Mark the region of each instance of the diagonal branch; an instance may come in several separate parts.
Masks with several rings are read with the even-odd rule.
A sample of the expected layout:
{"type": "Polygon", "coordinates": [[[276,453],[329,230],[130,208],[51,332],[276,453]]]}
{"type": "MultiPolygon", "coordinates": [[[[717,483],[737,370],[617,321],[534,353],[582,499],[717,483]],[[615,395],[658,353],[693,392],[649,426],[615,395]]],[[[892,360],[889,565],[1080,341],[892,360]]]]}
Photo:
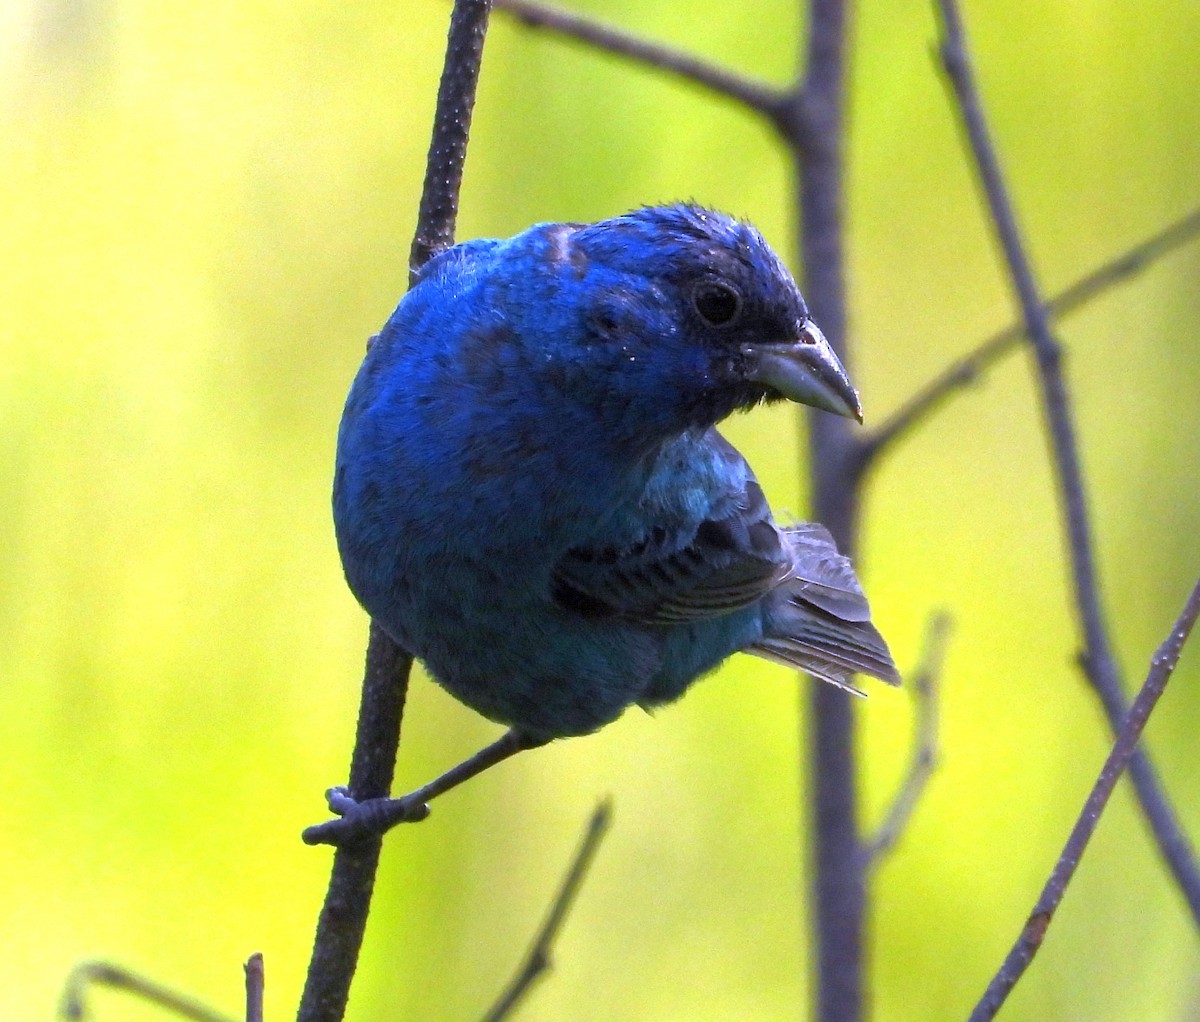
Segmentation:
{"type": "MultiPolygon", "coordinates": [[[[861,449],[859,468],[865,470],[895,442],[926,421],[960,390],[976,382],[983,373],[1003,357],[1018,349],[1027,336],[1024,323],[1016,323],[998,332],[942,372],[915,394],[868,436],[861,449]]],[[[1200,209],[1196,209],[1145,240],[1086,274],[1047,301],[1045,310],[1054,317],[1062,318],[1082,308],[1148,268],[1160,259],[1200,236],[1200,209]]]]}
{"type": "Polygon", "coordinates": [[[82,962],[72,970],[65,986],[60,1007],[60,1015],[67,1020],[78,1020],[86,1017],[85,994],[90,986],[101,984],[125,991],[161,1007],[193,1022],[233,1022],[230,1018],[189,997],[119,966],[100,961],[82,962]]]}
{"type": "MultiPolygon", "coordinates": [[[[410,281],[425,262],[453,243],[459,191],[490,8],[489,0],[456,0],[451,16],[444,67],[438,95],[418,222],[410,255],[410,281]]],[[[298,1022],[339,1022],[343,1017],[363,938],[381,847],[379,836],[336,850],[329,884],[318,923],[313,952],[298,1012],[298,1022]]],[[[391,791],[412,658],[373,622],[368,642],[361,703],[349,783],[350,796],[360,800],[383,797],[391,791]]]]}
{"type": "MultiPolygon", "coordinates": [[[[1098,694],[1114,734],[1127,714],[1127,706],[1100,601],[1091,533],[1070,399],[1061,365],[1062,354],[1037,287],[989,134],[968,56],[961,19],[955,0],[937,0],[943,27],[941,58],[961,114],[996,230],[1005,255],[1038,367],[1038,378],[1064,515],[1077,611],[1083,635],[1082,663],[1090,684],[1098,694]]],[[[1200,927],[1200,870],[1189,842],[1146,754],[1138,749],[1130,765],[1131,779],[1161,852],[1187,902],[1196,924],[1200,927]]]]}
{"type": "Polygon", "coordinates": [[[1144,683],[1117,733],[1116,740],[1086,801],[1050,876],[1012,949],[969,1017],[969,1022],[987,1022],[993,1018],[1036,954],[1118,780],[1130,761],[1149,716],[1163,692],[1177,664],[1183,647],[1200,613],[1200,585],[1198,581],[1174,626],[1153,657],[1144,683]]]}
{"type": "Polygon", "coordinates": [[[559,932],[592,863],[599,846],[611,823],[612,801],[606,798],[596,808],[546,918],[538,932],[524,961],[508,987],[484,1018],[484,1022],[498,1022],[510,1016],[532,987],[552,966],[552,951],[559,932]]]}
{"type": "Polygon", "coordinates": [[[862,852],[869,867],[876,867],[894,847],[904,832],[937,765],[938,749],[940,678],[951,627],[951,617],[943,611],[933,615],[928,626],[921,663],[912,680],[916,704],[913,752],[906,775],[873,837],[864,842],[862,852]]]}
{"type": "Polygon", "coordinates": [[[636,36],[573,13],[526,0],[494,0],[495,9],[507,12],[527,26],[548,30],[626,59],[669,73],[743,105],[777,123],[786,118],[786,107],[790,99],[786,92],[771,85],[717,66],[665,45],[650,43],[636,36]]]}

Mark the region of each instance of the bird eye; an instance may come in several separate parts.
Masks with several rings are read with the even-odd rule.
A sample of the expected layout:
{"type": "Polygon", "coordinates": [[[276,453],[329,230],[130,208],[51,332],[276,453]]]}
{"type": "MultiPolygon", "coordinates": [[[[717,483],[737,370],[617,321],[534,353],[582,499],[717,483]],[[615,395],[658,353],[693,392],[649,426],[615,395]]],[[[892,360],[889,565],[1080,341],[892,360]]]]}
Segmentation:
{"type": "Polygon", "coordinates": [[[715,327],[725,327],[731,325],[737,318],[741,310],[742,302],[740,294],[732,287],[719,281],[705,280],[696,285],[692,294],[692,301],[697,314],[709,325],[715,327]]]}

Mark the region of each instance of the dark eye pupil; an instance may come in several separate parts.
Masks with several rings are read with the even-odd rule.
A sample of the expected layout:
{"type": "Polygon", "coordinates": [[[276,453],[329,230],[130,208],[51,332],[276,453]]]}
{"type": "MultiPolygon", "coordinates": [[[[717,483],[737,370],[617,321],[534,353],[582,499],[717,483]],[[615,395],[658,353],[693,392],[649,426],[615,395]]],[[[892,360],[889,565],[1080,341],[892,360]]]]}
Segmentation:
{"type": "Polygon", "coordinates": [[[722,284],[707,283],[699,286],[694,295],[694,304],[697,312],[708,324],[715,326],[723,326],[732,321],[739,311],[740,305],[740,298],[734,290],[722,284]]]}

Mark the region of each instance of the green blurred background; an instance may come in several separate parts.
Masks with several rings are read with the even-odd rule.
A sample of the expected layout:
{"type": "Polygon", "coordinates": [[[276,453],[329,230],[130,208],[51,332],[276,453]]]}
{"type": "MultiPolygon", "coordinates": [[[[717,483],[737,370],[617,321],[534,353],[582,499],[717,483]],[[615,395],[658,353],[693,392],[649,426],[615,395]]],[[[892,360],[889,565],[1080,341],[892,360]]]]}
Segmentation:
{"type": "MultiPolygon", "coordinates": [[[[175,4],[130,0],[4,0],[0,20],[0,729],[6,793],[0,841],[0,1018],[48,1019],[70,966],[89,955],[117,960],[238,1014],[243,959],[266,953],[269,1018],[293,1014],[331,856],[297,840],[348,763],[366,622],[341,581],[327,506],[335,423],[364,344],[401,294],[449,8],[444,2],[175,4]]],[[[676,706],[523,757],[440,802],[429,822],[389,836],[350,1018],[477,1018],[516,966],[594,801],[613,795],[616,823],[562,939],[555,968],[522,1019],[786,1019],[803,1017],[809,994],[797,732],[798,683],[783,669],[739,657],[676,706]]],[[[943,762],[910,830],[873,885],[871,986],[877,1018],[892,1021],[962,1018],[1015,936],[1108,746],[1095,703],[1079,680],[1058,519],[1029,365],[1019,354],[905,443],[875,477],[866,501],[862,568],[878,619],[903,667],[912,668],[929,611],[949,607],[958,623],[945,674],[943,762]]],[[[966,9],[994,126],[1043,283],[1056,289],[1200,202],[1199,6],[1175,1],[978,2],[966,9]]],[[[488,43],[459,236],[508,235],[539,219],[594,219],[652,201],[691,197],[753,218],[794,263],[789,165],[764,125],[690,88],[515,27],[498,14],[488,43]]],[[[935,28],[928,3],[864,2],[856,19],[849,158],[849,272],[856,380],[875,423],[949,360],[1010,318],[1013,308],[930,53],[935,28]]],[[[1137,680],[1199,571],[1200,246],[1190,247],[1064,325],[1108,606],[1126,673],[1137,680]]],[[[1200,1018],[1200,956],[1194,931],[1122,787],[1101,827],[1040,957],[1004,1013],[1006,1021],[1200,1018]]],[[[578,1],[577,8],[781,82],[793,72],[802,28],[797,3],[578,1]]],[[[1200,839],[1200,648],[1192,646],[1147,736],[1190,834],[1200,839]]],[[[418,674],[410,694],[398,783],[417,784],[497,733],[418,674]]],[[[807,501],[796,418],[781,408],[730,423],[777,507],[803,515],[807,501]]],[[[863,706],[865,807],[876,819],[905,764],[912,710],[907,694],[876,690],[863,706]]],[[[158,1012],[103,991],[93,1000],[98,1020],[161,1018],[158,1012]]]]}

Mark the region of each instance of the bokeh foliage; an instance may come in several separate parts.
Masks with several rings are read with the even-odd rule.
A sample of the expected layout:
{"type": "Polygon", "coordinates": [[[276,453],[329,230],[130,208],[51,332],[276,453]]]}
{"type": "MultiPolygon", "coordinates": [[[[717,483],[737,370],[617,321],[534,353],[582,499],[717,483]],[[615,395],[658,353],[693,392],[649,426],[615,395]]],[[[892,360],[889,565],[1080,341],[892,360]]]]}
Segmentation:
{"type": "MultiPolygon", "coordinates": [[[[326,507],[333,437],[343,395],[364,345],[402,291],[446,23],[446,4],[152,4],[130,0],[7,0],[0,17],[0,739],[8,769],[0,860],[0,1017],[48,1018],[70,965],[89,955],[114,959],[237,1011],[243,958],[266,952],[269,1014],[286,1019],[297,999],[329,856],[298,843],[300,828],[322,817],[321,790],[345,775],[366,625],[341,580],[326,507]]],[[[517,961],[596,797],[613,794],[617,821],[560,946],[557,968],[523,1018],[794,1019],[807,999],[795,680],[780,668],[738,658],[676,707],[528,755],[440,802],[428,823],[390,835],[350,1018],[470,1018],[479,1015],[517,961]]],[[[910,832],[874,884],[874,1011],[889,1022],[961,1017],[1011,942],[1107,748],[1099,714],[1078,676],[1058,521],[1028,364],[1018,355],[884,462],[866,500],[865,582],[901,665],[913,664],[927,612],[944,605],[958,621],[945,679],[944,762],[910,832]]],[[[987,101],[1042,281],[1055,289],[1200,202],[1200,115],[1194,67],[1200,8],[1164,0],[1049,5],[981,0],[967,9],[987,101]]],[[[749,216],[791,257],[790,168],[765,127],[706,95],[520,29],[494,17],[462,204],[461,236],[511,233],[536,220],[598,218],[645,202],[690,197],[749,216]]],[[[929,50],[935,30],[926,4],[863,3],[856,22],[850,146],[850,298],[858,384],[875,422],[948,360],[1009,319],[1013,308],[929,50]]],[[[1064,325],[1108,603],[1126,672],[1137,679],[1200,568],[1200,250],[1173,257],[1064,325]]],[[[1122,788],[1037,963],[1005,1012],[1006,1020],[1183,1019],[1200,998],[1198,942],[1122,788]]],[[[594,1],[576,6],[778,81],[793,72],[798,4],[594,1]]],[[[1147,736],[1187,826],[1200,839],[1200,652],[1191,648],[1147,736]]],[[[496,733],[418,675],[411,691],[399,777],[415,785],[496,733]]],[[[731,422],[778,508],[805,512],[795,416],[773,409],[731,422]]],[[[863,707],[866,803],[873,813],[885,803],[906,756],[910,710],[904,694],[876,691],[863,707]]],[[[101,993],[97,1019],[160,1017],[101,993]]]]}

